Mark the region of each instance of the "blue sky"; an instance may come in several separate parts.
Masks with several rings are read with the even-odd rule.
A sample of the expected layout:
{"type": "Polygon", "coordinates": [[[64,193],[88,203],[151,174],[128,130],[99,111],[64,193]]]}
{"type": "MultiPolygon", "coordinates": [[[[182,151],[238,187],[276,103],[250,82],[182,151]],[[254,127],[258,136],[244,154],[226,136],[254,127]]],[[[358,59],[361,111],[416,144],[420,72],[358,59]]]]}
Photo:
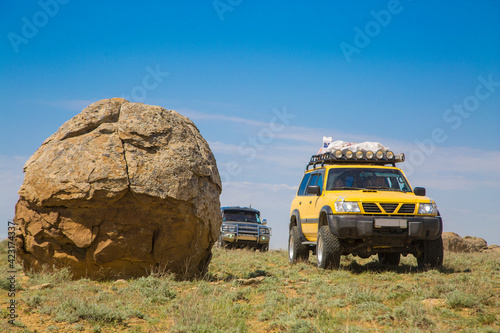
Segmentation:
{"type": "Polygon", "coordinates": [[[226,0],[188,2],[172,1],[151,1],[139,4],[131,1],[99,1],[43,0],[24,3],[5,1],[0,3],[0,183],[0,219],[6,221],[13,218],[17,192],[23,180],[22,165],[47,137],[88,104],[104,98],[119,97],[176,110],[192,119],[212,148],[224,181],[221,205],[250,205],[260,209],[273,229],[272,248],[285,248],[290,204],[309,157],[319,149],[323,135],[346,141],[379,141],[396,151],[406,153],[408,161],[401,165],[413,186],[425,186],[429,196],[436,200],[444,218],[445,230],[485,238],[489,244],[500,244],[500,213],[496,208],[500,199],[500,1],[469,2],[399,1],[313,2],[298,1],[278,2],[226,0]]]}

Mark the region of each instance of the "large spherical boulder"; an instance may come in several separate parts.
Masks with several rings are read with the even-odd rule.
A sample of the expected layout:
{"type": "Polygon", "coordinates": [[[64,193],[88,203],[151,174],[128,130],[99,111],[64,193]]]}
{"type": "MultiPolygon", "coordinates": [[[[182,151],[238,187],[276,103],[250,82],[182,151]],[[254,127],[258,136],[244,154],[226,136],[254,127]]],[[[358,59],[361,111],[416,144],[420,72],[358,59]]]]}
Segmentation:
{"type": "Polygon", "coordinates": [[[19,227],[17,248],[19,257],[25,269],[39,270],[43,267],[69,267],[75,277],[104,278],[141,276],[156,271],[170,271],[181,277],[188,278],[204,273],[211,258],[211,248],[217,238],[221,222],[219,195],[221,191],[221,183],[214,156],[193,122],[176,112],[159,107],[129,102],[119,97],[94,103],[60,127],[56,133],[49,137],[27,162],[24,168],[25,178],[19,192],[20,198],[16,206],[15,221],[19,227]]]}

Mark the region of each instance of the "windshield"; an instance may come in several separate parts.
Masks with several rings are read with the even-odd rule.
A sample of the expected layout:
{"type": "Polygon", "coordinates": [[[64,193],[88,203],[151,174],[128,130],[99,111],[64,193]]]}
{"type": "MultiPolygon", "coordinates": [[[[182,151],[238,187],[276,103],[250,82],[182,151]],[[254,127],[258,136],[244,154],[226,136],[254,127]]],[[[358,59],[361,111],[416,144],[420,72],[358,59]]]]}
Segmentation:
{"type": "Polygon", "coordinates": [[[229,221],[246,222],[261,223],[260,217],[259,214],[251,212],[246,211],[234,210],[224,210],[222,214],[223,216],[223,220],[225,221],[229,221]]]}
{"type": "Polygon", "coordinates": [[[326,190],[341,190],[350,189],[354,190],[359,189],[370,189],[408,192],[412,190],[402,174],[399,170],[395,169],[365,168],[333,168],[329,170],[326,190]]]}

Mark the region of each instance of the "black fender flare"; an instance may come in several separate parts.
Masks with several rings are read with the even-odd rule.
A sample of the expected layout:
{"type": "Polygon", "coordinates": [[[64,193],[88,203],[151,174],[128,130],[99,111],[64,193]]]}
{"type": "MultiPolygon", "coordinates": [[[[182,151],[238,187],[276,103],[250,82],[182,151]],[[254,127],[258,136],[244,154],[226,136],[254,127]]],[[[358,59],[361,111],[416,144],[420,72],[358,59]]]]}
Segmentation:
{"type": "MultiPolygon", "coordinates": [[[[328,205],[326,205],[322,207],[320,211],[320,218],[322,214],[325,214],[327,218],[327,224],[329,220],[329,215],[333,215],[333,211],[331,207],[328,205]]],[[[320,219],[319,220],[320,222],[320,219]]]]}
{"type": "Polygon", "coordinates": [[[307,241],[304,234],[303,233],[301,225],[301,222],[300,213],[298,209],[295,209],[292,213],[290,218],[289,229],[290,231],[293,225],[292,222],[292,217],[295,217],[296,224],[298,228],[299,234],[301,241],[307,241]]]}
{"type": "MultiPolygon", "coordinates": [[[[328,225],[330,230],[332,234],[338,237],[339,235],[335,227],[335,225],[333,217],[334,214],[332,209],[330,205],[326,205],[321,208],[320,213],[320,218],[322,214],[326,214],[326,223],[322,223],[325,225],[328,225]]],[[[321,217],[318,221],[318,231],[322,224],[320,226],[321,221],[321,217]]]]}

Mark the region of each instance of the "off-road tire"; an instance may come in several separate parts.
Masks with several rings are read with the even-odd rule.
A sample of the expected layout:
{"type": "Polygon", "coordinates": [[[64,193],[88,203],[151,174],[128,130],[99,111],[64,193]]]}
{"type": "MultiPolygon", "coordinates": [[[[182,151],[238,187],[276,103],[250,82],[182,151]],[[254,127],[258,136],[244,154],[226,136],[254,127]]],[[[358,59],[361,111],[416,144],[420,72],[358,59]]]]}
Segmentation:
{"type": "Polygon", "coordinates": [[[441,235],[440,237],[434,240],[429,240],[423,241],[424,250],[422,255],[418,259],[417,257],[418,267],[421,269],[427,270],[428,269],[438,269],[442,267],[443,261],[443,243],[441,235]]]}
{"type": "Polygon", "coordinates": [[[318,234],[317,245],[316,252],[317,250],[318,267],[326,269],[338,269],[340,266],[340,261],[342,252],[342,248],[339,239],[332,234],[330,230],[328,225],[324,225],[320,227],[318,234]]]}
{"type": "Polygon", "coordinates": [[[299,261],[307,261],[309,258],[309,248],[305,245],[302,244],[300,237],[299,231],[297,226],[293,226],[290,230],[289,236],[288,249],[289,259],[290,263],[294,264],[299,261]]]}
{"type": "Polygon", "coordinates": [[[378,253],[378,258],[380,263],[384,265],[397,266],[399,265],[401,256],[400,253],[378,253]]]}

